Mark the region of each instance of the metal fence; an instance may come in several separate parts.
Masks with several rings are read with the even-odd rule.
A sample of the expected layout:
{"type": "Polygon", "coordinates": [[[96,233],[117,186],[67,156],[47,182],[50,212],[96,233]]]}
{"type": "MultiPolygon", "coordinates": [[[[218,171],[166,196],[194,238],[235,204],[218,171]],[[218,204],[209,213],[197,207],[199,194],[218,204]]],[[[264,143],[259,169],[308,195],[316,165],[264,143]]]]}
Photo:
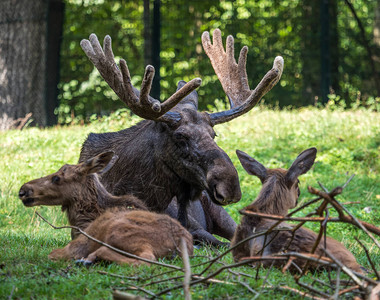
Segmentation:
{"type": "MultiPolygon", "coordinates": [[[[271,67],[275,56],[282,55],[285,61],[285,70],[280,83],[265,98],[265,102],[271,104],[301,106],[326,102],[328,94],[336,93],[348,103],[371,96],[376,96],[376,90],[370,69],[370,62],[363,43],[357,23],[345,1],[251,1],[247,0],[235,1],[186,1],[152,0],[135,2],[123,1],[108,1],[96,6],[87,5],[87,15],[79,30],[66,30],[71,24],[66,24],[64,39],[64,47],[78,47],[80,40],[95,31],[101,39],[106,33],[112,36],[115,55],[126,58],[136,85],[140,82],[144,67],[148,62],[156,66],[156,79],[159,79],[160,94],[157,88],[153,88],[153,94],[162,99],[167,98],[174,90],[178,81],[199,77],[203,78],[203,85],[198,90],[200,97],[200,106],[202,110],[217,99],[226,99],[201,45],[201,33],[206,30],[211,31],[217,27],[221,28],[225,39],[228,34],[235,36],[236,58],[242,45],[249,45],[247,72],[252,89],[271,67]],[[159,6],[160,12],[159,18],[156,12],[159,6]]],[[[101,82],[88,77],[92,66],[81,51],[74,50],[70,53],[62,48],[65,64],[76,58],[74,69],[63,66],[61,88],[65,90],[61,94],[61,103],[65,106],[66,114],[88,116],[94,113],[103,114],[123,106],[101,82]],[[83,81],[88,89],[83,89],[83,81]],[[74,57],[83,55],[80,59],[74,57]],[[78,88],[83,92],[77,93],[78,88]]],[[[360,2],[354,3],[359,18],[365,26],[367,37],[370,44],[375,18],[375,9],[377,4],[374,0],[361,7],[360,2]]],[[[67,6],[66,19],[73,13],[72,6],[67,6]]],[[[75,6],[74,10],[79,11],[81,7],[75,6]]]]}
{"type": "Polygon", "coordinates": [[[1,0],[0,5],[0,118],[3,124],[32,112],[36,125],[50,125],[55,123],[58,113],[61,122],[72,121],[74,117],[86,118],[93,114],[104,114],[124,106],[97,74],[79,47],[80,40],[95,31],[101,39],[106,34],[112,35],[115,56],[126,58],[132,74],[133,83],[138,86],[146,64],[151,63],[156,66],[156,76],[159,85],[151,91],[162,100],[174,92],[178,81],[201,77],[204,83],[198,90],[200,97],[200,108],[205,109],[217,99],[225,100],[225,96],[201,45],[201,32],[221,28],[224,40],[229,33],[235,37],[235,56],[244,44],[249,46],[247,69],[250,84],[252,89],[271,66],[275,56],[282,55],[285,61],[285,69],[281,81],[265,98],[265,102],[271,104],[301,106],[324,102],[328,93],[336,93],[348,103],[378,95],[374,78],[379,67],[379,46],[373,31],[380,23],[379,5],[377,1],[352,1],[356,16],[352,13],[347,0],[300,1],[254,1],[250,0],[228,1],[142,0],[138,1],[42,0],[1,0]],[[65,3],[65,21],[62,28],[63,7],[65,3]],[[368,54],[366,44],[372,51],[372,56],[368,54]],[[362,24],[364,32],[360,30],[358,19],[362,24]],[[370,57],[375,61],[373,70],[370,57]]]}

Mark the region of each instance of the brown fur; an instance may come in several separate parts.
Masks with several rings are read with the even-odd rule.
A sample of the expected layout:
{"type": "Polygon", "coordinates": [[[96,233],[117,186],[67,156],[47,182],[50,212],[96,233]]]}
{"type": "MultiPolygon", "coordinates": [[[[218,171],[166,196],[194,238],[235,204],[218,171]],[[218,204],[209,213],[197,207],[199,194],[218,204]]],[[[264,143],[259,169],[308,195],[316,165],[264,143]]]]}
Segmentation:
{"type": "MultiPolygon", "coordinates": [[[[316,153],[316,148],[311,148],[300,154],[289,170],[279,169],[267,169],[248,155],[242,152],[238,152],[239,159],[244,167],[250,174],[258,176],[261,180],[263,184],[261,191],[254,202],[245,209],[251,211],[283,216],[287,215],[289,209],[295,207],[299,193],[298,182],[298,177],[308,171],[314,162],[316,153]]],[[[317,234],[306,228],[302,227],[295,232],[294,238],[291,231],[275,231],[269,234],[255,238],[239,246],[232,251],[235,261],[238,261],[244,257],[260,255],[266,256],[284,252],[288,252],[311,253],[314,244],[317,238],[317,234]],[[263,248],[264,243],[267,245],[263,248]]],[[[256,233],[262,232],[267,230],[277,222],[277,221],[251,216],[243,216],[241,222],[234,235],[231,246],[235,245],[240,241],[256,233]]],[[[355,271],[362,273],[361,268],[350,251],[346,249],[344,245],[328,236],[326,242],[326,248],[335,257],[345,265],[355,271]]],[[[324,249],[324,242],[322,238],[316,249],[315,254],[319,256],[326,256],[324,249]]],[[[298,259],[294,261],[299,267],[305,266],[306,261],[298,259]]],[[[276,228],[292,228],[293,225],[282,223],[276,228]]],[[[311,269],[317,269],[321,266],[316,263],[310,263],[311,269]]],[[[274,264],[279,267],[285,264],[279,261],[274,264]]],[[[270,266],[272,262],[268,261],[263,264],[270,266]]],[[[295,270],[292,266],[290,270],[295,270]]]]}
{"type": "MultiPolygon", "coordinates": [[[[209,244],[216,246],[225,246],[229,244],[222,242],[212,235],[215,234],[224,238],[231,240],[235,231],[237,226],[235,222],[223,207],[215,204],[210,200],[207,193],[203,192],[199,200],[192,201],[187,208],[188,220],[188,224],[187,228],[193,236],[194,242],[209,244]]],[[[178,204],[175,197],[166,210],[165,213],[174,218],[177,218],[178,204]]]]}
{"type": "MultiPolygon", "coordinates": [[[[130,210],[120,210],[112,209],[106,211],[87,227],[85,231],[89,235],[114,247],[147,259],[154,260],[173,255],[179,249],[181,238],[185,239],[188,252],[191,256],[193,252],[193,243],[191,234],[175,220],[166,215],[154,213],[146,211],[130,210]]],[[[53,260],[63,259],[67,260],[84,258],[87,262],[94,262],[98,260],[113,261],[119,263],[136,264],[143,264],[146,262],[126,257],[81,235],[63,248],[54,250],[49,254],[49,258],[53,260]]]]}
{"type": "Polygon", "coordinates": [[[117,132],[95,134],[91,133],[83,144],[80,156],[80,162],[110,149],[116,153],[119,157],[118,163],[100,178],[107,190],[115,195],[132,194],[142,200],[150,210],[163,213],[175,196],[179,205],[177,215],[183,225],[187,224],[187,217],[186,208],[190,200],[198,199],[203,190],[207,191],[211,200],[218,205],[224,205],[240,201],[241,194],[237,171],[228,156],[214,141],[215,135],[208,115],[197,111],[197,103],[190,105],[185,101],[189,98],[197,102],[197,95],[195,91],[174,108],[181,116],[180,121],[173,127],[165,123],[146,120],[130,128],[117,132]]]}
{"type": "MultiPolygon", "coordinates": [[[[143,210],[147,210],[145,204],[132,195],[114,196],[107,191],[100,182],[96,173],[111,166],[115,161],[111,161],[113,155],[112,151],[107,153],[103,153],[82,163],[75,165],[65,165],[56,172],[50,175],[25,183],[20,189],[19,196],[25,206],[29,207],[39,205],[62,206],[62,210],[67,213],[69,224],[84,229],[94,220],[109,207],[117,207],[134,208],[143,210]]],[[[73,230],[72,236],[73,238],[79,234],[73,230]]]]}

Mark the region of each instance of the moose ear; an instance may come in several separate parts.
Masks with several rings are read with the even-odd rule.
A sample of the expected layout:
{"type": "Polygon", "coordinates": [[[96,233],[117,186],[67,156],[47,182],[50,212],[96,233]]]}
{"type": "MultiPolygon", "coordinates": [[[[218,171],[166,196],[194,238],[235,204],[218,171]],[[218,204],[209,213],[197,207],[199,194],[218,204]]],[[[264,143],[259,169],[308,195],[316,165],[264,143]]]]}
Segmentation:
{"type": "MultiPolygon", "coordinates": [[[[190,93],[179,102],[175,108],[179,108],[181,110],[185,108],[193,109],[197,110],[198,108],[198,94],[196,90],[194,90],[190,93]]],[[[177,91],[181,89],[186,83],[185,81],[181,80],[180,82],[179,80],[177,87],[177,91]]]]}
{"type": "Polygon", "coordinates": [[[83,163],[81,167],[82,171],[86,173],[87,174],[99,173],[100,174],[107,172],[114,164],[117,161],[118,157],[113,151],[109,151],[111,152],[104,152],[94,157],[87,160],[83,163]]]}
{"type": "Polygon", "coordinates": [[[267,169],[260,163],[254,159],[244,152],[236,149],[236,153],[242,165],[247,172],[248,174],[256,176],[260,179],[262,183],[264,182],[267,177],[267,169]]]}
{"type": "Polygon", "coordinates": [[[308,172],[313,165],[316,158],[317,149],[313,147],[308,149],[304,151],[300,154],[298,156],[289,169],[286,175],[286,178],[288,187],[291,187],[295,183],[299,176],[308,172]]]}

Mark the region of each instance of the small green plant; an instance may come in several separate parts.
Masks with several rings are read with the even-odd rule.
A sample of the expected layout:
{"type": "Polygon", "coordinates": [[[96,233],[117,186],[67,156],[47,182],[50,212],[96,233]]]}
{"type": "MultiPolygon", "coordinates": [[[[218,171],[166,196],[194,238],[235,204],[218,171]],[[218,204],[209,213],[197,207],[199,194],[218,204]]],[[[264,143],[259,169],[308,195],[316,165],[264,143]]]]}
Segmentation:
{"type": "Polygon", "coordinates": [[[328,98],[329,99],[326,105],[326,109],[333,111],[341,111],[347,108],[347,106],[346,101],[339,96],[339,95],[334,94],[330,94],[329,93],[328,98]]]}

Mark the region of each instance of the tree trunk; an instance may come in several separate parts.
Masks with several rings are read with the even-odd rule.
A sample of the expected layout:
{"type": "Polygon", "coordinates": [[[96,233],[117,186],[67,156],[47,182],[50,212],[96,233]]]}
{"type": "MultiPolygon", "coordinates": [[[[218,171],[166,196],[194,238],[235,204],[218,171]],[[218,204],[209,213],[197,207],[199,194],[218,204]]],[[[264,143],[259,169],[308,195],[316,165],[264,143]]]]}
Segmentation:
{"type": "Polygon", "coordinates": [[[4,130],[10,128],[14,120],[24,116],[28,113],[32,112],[34,121],[39,125],[46,125],[46,116],[44,99],[45,89],[45,69],[46,39],[46,22],[48,2],[44,0],[2,0],[0,3],[0,130],[4,130]]]}

